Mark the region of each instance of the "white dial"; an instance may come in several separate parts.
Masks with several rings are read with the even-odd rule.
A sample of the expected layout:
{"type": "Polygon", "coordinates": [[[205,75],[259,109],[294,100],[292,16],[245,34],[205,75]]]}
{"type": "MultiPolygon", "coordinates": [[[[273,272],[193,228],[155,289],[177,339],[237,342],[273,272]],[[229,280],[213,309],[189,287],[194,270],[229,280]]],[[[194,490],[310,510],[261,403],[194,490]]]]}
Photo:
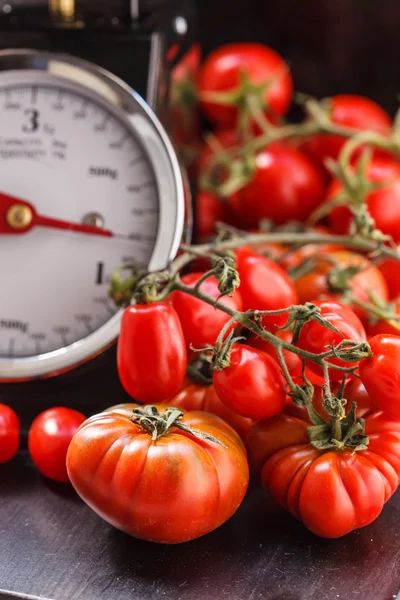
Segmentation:
{"type": "MultiPolygon", "coordinates": [[[[147,268],[154,253],[160,231],[160,193],[155,154],[152,158],[144,144],[145,121],[126,120],[116,107],[94,91],[64,78],[47,73],[21,70],[0,74],[0,274],[1,286],[0,309],[0,362],[67,353],[87,338],[94,335],[117,316],[118,310],[108,297],[109,279],[114,270],[121,265],[134,263],[147,268]]],[[[99,350],[92,345],[91,352],[99,350]]]]}

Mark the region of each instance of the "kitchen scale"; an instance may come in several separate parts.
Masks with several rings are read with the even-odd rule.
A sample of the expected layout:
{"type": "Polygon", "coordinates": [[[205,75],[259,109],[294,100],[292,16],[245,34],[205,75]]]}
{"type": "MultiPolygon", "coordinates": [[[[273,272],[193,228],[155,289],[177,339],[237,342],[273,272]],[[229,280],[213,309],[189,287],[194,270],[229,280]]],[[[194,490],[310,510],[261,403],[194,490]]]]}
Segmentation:
{"type": "Polygon", "coordinates": [[[172,43],[182,48],[190,24],[191,10],[181,2],[124,0],[95,1],[81,0],[18,0],[0,3],[0,391],[6,399],[37,396],[58,404],[65,390],[69,405],[82,404],[82,397],[123,394],[116,377],[114,351],[105,352],[117,339],[122,311],[108,297],[110,277],[117,267],[133,264],[149,270],[163,269],[176,254],[184,228],[184,187],[177,157],[161,121],[167,119],[167,49],[172,43]]]}

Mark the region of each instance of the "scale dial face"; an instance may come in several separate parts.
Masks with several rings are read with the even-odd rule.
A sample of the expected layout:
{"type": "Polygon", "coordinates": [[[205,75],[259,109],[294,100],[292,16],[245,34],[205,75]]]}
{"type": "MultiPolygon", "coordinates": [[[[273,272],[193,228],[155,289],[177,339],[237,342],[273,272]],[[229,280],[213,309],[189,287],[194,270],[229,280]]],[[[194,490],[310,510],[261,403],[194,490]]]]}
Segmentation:
{"type": "Polygon", "coordinates": [[[19,68],[0,69],[0,277],[2,281],[0,307],[0,380],[36,377],[67,369],[97,353],[112,342],[118,333],[120,311],[108,297],[110,277],[115,269],[125,264],[135,264],[142,268],[163,268],[176,251],[182,231],[183,199],[178,167],[165,135],[151,113],[135,95],[116,80],[86,63],[46,56],[47,69],[32,68],[41,61],[22,61],[19,68]]]}

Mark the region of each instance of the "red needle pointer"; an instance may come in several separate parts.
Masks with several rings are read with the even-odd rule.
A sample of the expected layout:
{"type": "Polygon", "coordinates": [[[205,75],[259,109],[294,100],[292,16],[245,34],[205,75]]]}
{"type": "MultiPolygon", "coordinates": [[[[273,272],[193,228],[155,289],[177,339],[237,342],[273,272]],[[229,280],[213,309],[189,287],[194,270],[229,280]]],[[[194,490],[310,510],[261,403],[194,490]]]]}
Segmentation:
{"type": "Polygon", "coordinates": [[[0,235],[5,234],[23,234],[28,232],[35,227],[43,227],[74,231],[86,234],[108,237],[113,237],[114,235],[111,231],[90,225],[75,223],[39,215],[33,205],[23,200],[0,193],[0,235]]]}

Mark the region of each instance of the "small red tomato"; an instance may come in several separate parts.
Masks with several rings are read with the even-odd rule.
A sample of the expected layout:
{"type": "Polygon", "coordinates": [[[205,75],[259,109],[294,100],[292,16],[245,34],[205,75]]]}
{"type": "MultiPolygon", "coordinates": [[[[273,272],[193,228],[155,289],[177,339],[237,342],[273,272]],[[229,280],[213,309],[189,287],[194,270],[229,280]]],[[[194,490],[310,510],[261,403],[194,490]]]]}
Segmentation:
{"type": "Polygon", "coordinates": [[[4,404],[0,404],[0,464],[9,462],[18,452],[20,440],[20,423],[17,414],[8,406],[4,404]]]}
{"type": "MultiPolygon", "coordinates": [[[[373,183],[380,183],[387,181],[388,185],[383,186],[369,193],[366,198],[368,210],[375,222],[376,228],[380,230],[385,234],[392,236],[396,243],[400,241],[400,163],[396,162],[392,159],[380,157],[373,157],[367,167],[367,179],[373,183]]],[[[343,234],[347,234],[350,230],[351,224],[353,220],[353,215],[347,207],[340,206],[333,209],[329,215],[329,222],[334,233],[343,234]]],[[[327,191],[326,199],[329,201],[338,195],[342,190],[342,185],[339,180],[333,180],[327,191]]]]}
{"type": "MultiPolygon", "coordinates": [[[[222,328],[230,318],[228,314],[217,308],[187,294],[179,291],[175,291],[170,294],[169,299],[177,313],[181,323],[187,347],[191,345],[196,349],[215,344],[217,338],[222,328]]],[[[218,282],[215,277],[210,277],[201,284],[200,288],[202,292],[215,299],[219,298],[218,282]]],[[[221,303],[237,311],[242,310],[242,302],[241,295],[236,291],[232,297],[225,296],[219,299],[221,303]]],[[[203,273],[190,273],[181,278],[183,283],[193,288],[203,273]]],[[[168,344],[167,338],[164,343],[168,344]]]]}
{"type": "Polygon", "coordinates": [[[285,404],[286,397],[285,382],[278,364],[268,355],[252,347],[245,345],[235,344],[232,349],[230,356],[230,365],[222,370],[214,371],[213,380],[215,389],[220,399],[233,411],[243,416],[254,419],[258,419],[270,417],[280,412],[285,404]]]}
{"type": "Polygon", "coordinates": [[[206,191],[201,191],[197,194],[196,203],[196,218],[195,222],[196,238],[200,241],[210,238],[216,234],[216,230],[215,226],[217,222],[226,222],[226,217],[225,202],[214,194],[206,191]]]}
{"type": "Polygon", "coordinates": [[[140,402],[154,402],[163,401],[174,395],[180,388],[185,377],[187,358],[185,341],[178,315],[171,305],[160,303],[153,303],[145,305],[133,305],[127,308],[122,316],[117,357],[119,377],[124,388],[132,397],[140,402]]]}
{"type": "MultiPolygon", "coordinates": [[[[236,251],[236,261],[241,283],[239,288],[243,301],[243,310],[279,310],[297,303],[298,299],[295,286],[285,271],[278,265],[271,260],[246,247],[242,247],[236,251]]],[[[287,321],[287,312],[283,315],[263,316],[263,325],[269,328],[283,326],[287,321]]]]}
{"type": "MultiPolygon", "coordinates": [[[[298,341],[297,346],[302,349],[312,353],[319,354],[327,351],[332,344],[337,345],[344,339],[362,342],[366,340],[366,334],[363,326],[360,320],[354,312],[348,307],[333,301],[314,301],[313,304],[320,308],[320,314],[323,318],[337,329],[340,333],[336,333],[314,320],[309,321],[302,327],[298,341]]],[[[330,376],[331,380],[336,381],[343,377],[343,373],[334,369],[330,369],[330,376]]],[[[312,361],[308,361],[309,368],[319,374],[323,373],[321,367],[312,361]]],[[[347,366],[344,362],[336,358],[332,358],[328,360],[333,364],[341,366],[347,366]]]]}
{"type": "MultiPolygon", "coordinates": [[[[370,99],[361,96],[353,95],[337,95],[330,98],[330,108],[329,115],[331,120],[334,124],[350,128],[356,131],[370,130],[383,134],[388,134],[392,124],[389,116],[380,106],[370,99]]],[[[310,138],[304,146],[304,148],[317,164],[323,165],[324,161],[328,158],[337,160],[340,151],[347,139],[340,136],[327,134],[320,134],[310,138]]]]}
{"type": "Polygon", "coordinates": [[[378,335],[369,339],[369,342],[373,356],[360,362],[359,369],[361,380],[371,398],[375,401],[377,406],[391,417],[400,420],[400,337],[392,335],[378,335]]]}
{"type": "Polygon", "coordinates": [[[277,143],[269,146],[257,154],[255,171],[250,182],[244,187],[230,197],[229,202],[238,221],[246,228],[255,227],[264,219],[271,220],[275,223],[280,224],[290,221],[305,221],[324,200],[324,183],[322,175],[309,158],[294,148],[284,143],[277,143]]]}
{"type": "Polygon", "coordinates": [[[390,299],[395,299],[400,297],[400,278],[398,275],[398,270],[400,264],[398,260],[394,259],[386,259],[379,265],[379,269],[383,275],[387,284],[389,291],[389,295],[390,299]]]}
{"type": "MultiPolygon", "coordinates": [[[[291,102],[293,90],[293,83],[291,75],[285,62],[276,52],[269,48],[255,43],[237,43],[223,46],[212,52],[204,62],[199,75],[199,88],[202,108],[205,114],[212,122],[220,127],[236,128],[238,118],[238,111],[243,102],[249,95],[242,83],[243,73],[251,83],[260,86],[257,99],[261,109],[267,114],[282,116],[287,112],[291,102]],[[231,102],[218,103],[207,97],[210,93],[222,93],[232,93],[231,102]],[[261,88],[261,84],[265,84],[265,89],[261,88]]],[[[256,94],[253,88],[253,101],[256,94]]]]}
{"type": "MultiPolygon", "coordinates": [[[[369,262],[365,256],[345,250],[328,253],[316,260],[315,268],[310,272],[298,278],[295,284],[299,297],[299,302],[304,303],[316,299],[326,297],[340,301],[341,293],[336,293],[331,289],[329,276],[332,276],[333,264],[342,269],[353,267],[360,270],[348,279],[348,284],[353,295],[358,300],[366,303],[370,302],[370,292],[384,303],[388,301],[389,292],[385,280],[378,268],[372,265],[368,268],[369,262]]],[[[364,309],[356,304],[350,304],[351,308],[364,323],[368,323],[368,314],[364,309]]]]}
{"type": "Polygon", "coordinates": [[[35,418],[31,426],[29,433],[28,442],[29,452],[34,463],[40,472],[47,477],[58,482],[69,482],[66,466],[66,457],[69,445],[78,428],[86,419],[83,414],[73,409],[62,407],[55,407],[45,411],[35,418]]]}
{"type": "Polygon", "coordinates": [[[186,381],[182,389],[178,394],[168,401],[171,406],[175,406],[182,409],[192,411],[204,411],[215,415],[222,419],[243,437],[253,424],[253,420],[242,416],[233,411],[221,401],[217,394],[213,385],[205,386],[186,381]]]}
{"type": "MultiPolygon", "coordinates": [[[[278,355],[275,346],[258,335],[253,334],[248,341],[248,345],[266,353],[277,361],[278,359],[278,355]]],[[[283,354],[287,366],[292,377],[297,377],[302,375],[302,361],[299,355],[289,351],[290,350],[283,349],[283,354]]],[[[291,343],[293,338],[293,332],[287,329],[282,329],[275,332],[275,335],[282,340],[291,343]]]]}

